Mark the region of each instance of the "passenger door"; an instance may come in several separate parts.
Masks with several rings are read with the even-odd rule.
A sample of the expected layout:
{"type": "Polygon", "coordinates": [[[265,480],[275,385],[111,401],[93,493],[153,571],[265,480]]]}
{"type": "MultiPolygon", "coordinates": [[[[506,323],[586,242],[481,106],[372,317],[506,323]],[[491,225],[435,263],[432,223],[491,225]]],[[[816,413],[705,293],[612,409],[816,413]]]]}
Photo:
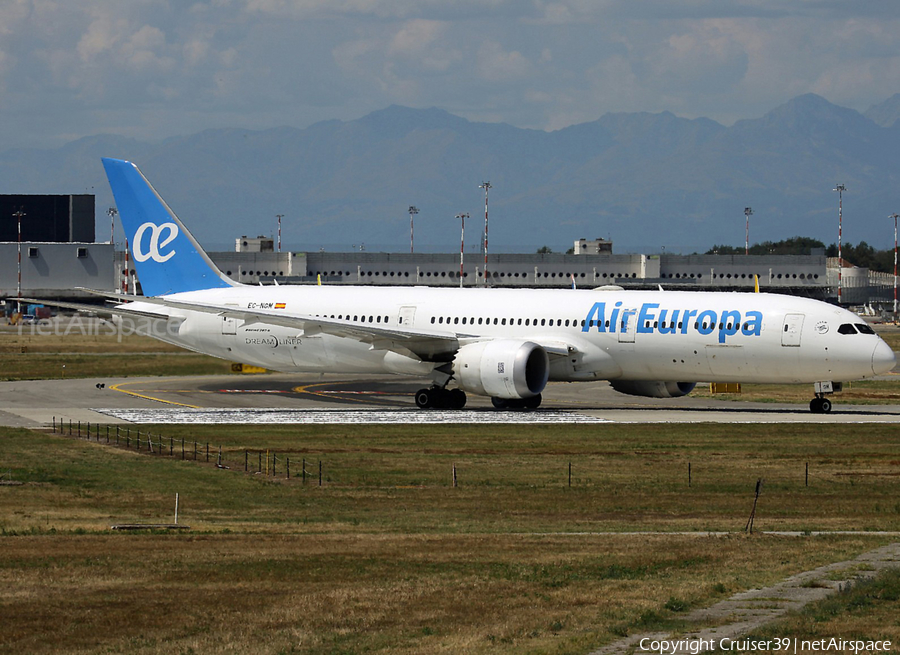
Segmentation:
{"type": "Polygon", "coordinates": [[[782,346],[789,347],[800,347],[802,328],[804,320],[804,314],[787,314],[784,321],[782,335],[782,346]]]}
{"type": "Polygon", "coordinates": [[[401,326],[406,327],[413,327],[416,310],[416,306],[405,306],[400,308],[398,324],[401,326]]]}

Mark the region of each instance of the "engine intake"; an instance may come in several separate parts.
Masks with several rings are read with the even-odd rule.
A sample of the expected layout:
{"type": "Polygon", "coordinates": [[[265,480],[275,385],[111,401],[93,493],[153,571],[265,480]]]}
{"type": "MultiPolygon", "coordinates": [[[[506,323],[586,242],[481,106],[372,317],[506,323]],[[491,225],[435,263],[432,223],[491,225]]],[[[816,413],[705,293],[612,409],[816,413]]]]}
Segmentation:
{"type": "Polygon", "coordinates": [[[659,398],[675,398],[687,395],[695,388],[696,383],[680,382],[646,381],[620,380],[612,380],[610,383],[614,390],[624,394],[646,397],[659,398]]]}
{"type": "Polygon", "coordinates": [[[468,392],[503,399],[520,399],[536,396],[542,392],[549,378],[549,358],[546,352],[540,345],[527,341],[505,340],[494,340],[474,343],[461,347],[453,361],[453,375],[459,387],[468,392]]]}

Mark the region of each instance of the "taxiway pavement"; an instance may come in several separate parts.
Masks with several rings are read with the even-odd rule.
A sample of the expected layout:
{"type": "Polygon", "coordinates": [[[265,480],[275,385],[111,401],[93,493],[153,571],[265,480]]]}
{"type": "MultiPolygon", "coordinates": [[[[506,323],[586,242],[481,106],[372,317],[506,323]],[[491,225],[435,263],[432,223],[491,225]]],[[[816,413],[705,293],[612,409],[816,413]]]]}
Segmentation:
{"type": "Polygon", "coordinates": [[[322,423],[333,422],[374,423],[407,422],[526,422],[707,423],[892,423],[900,421],[900,406],[841,405],[839,395],[834,397],[834,410],[828,415],[811,414],[805,405],[760,403],[704,398],[653,399],[624,396],[613,391],[606,382],[584,383],[551,383],[545,391],[541,409],[534,412],[503,412],[500,417],[488,399],[470,395],[465,411],[416,410],[411,397],[423,382],[412,378],[361,377],[271,374],[188,377],[55,380],[0,382],[0,426],[45,427],[54,421],[91,423],[266,422],[322,423]],[[203,412],[214,418],[201,418],[203,412]]]}

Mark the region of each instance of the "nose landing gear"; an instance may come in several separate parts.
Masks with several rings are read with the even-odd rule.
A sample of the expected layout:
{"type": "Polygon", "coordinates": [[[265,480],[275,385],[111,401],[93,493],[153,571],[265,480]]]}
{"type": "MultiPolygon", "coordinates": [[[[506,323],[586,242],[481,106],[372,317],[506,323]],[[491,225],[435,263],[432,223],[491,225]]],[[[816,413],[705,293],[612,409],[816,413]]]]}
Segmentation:
{"type": "Polygon", "coordinates": [[[810,402],[809,406],[812,413],[829,413],[832,409],[832,402],[826,396],[842,390],[842,382],[822,381],[824,382],[816,382],[814,386],[815,392],[815,397],[810,402]]]}

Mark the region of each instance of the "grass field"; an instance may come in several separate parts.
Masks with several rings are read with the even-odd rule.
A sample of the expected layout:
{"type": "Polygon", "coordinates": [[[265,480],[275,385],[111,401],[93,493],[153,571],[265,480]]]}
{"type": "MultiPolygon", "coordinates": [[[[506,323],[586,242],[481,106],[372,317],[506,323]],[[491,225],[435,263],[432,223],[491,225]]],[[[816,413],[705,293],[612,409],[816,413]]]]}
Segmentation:
{"type": "Polygon", "coordinates": [[[0,330],[0,380],[81,378],[113,376],[118,377],[160,375],[198,375],[227,373],[230,369],[230,362],[191,352],[148,337],[135,334],[121,335],[113,333],[109,326],[93,320],[70,328],[65,325],[55,328],[24,326],[0,330]]]}
{"type": "Polygon", "coordinates": [[[10,652],[443,652],[531,652],[582,653],[636,631],[678,628],[683,610],[710,604],[740,590],[774,582],[792,573],[851,557],[888,541],[865,530],[900,530],[900,440],[897,426],[783,426],[600,426],[463,426],[161,427],[157,431],[180,446],[181,437],[223,446],[229,471],[201,462],[157,455],[120,448],[93,441],[11,429],[0,432],[0,472],[23,485],[0,487],[0,649],[10,652]],[[244,450],[309,460],[313,479],[275,477],[243,472],[244,450]],[[741,534],[751,507],[755,481],[765,478],[755,524],[757,530],[853,529],[856,535],[800,538],[741,534]],[[188,534],[117,534],[108,529],[114,522],[171,522],[176,491],[181,497],[180,521],[193,527],[188,534]],[[709,530],[731,531],[724,537],[609,534],[613,532],[709,530]],[[318,487],[317,464],[323,461],[324,486],[318,487]],[[457,465],[459,487],[451,487],[452,465],[457,465]],[[572,488],[568,486],[568,462],[573,462],[572,488]],[[805,462],[810,463],[810,484],[805,486],[805,462]]]}
{"type": "MultiPolygon", "coordinates": [[[[892,645],[890,652],[896,652],[900,641],[900,620],[898,616],[898,602],[900,598],[900,567],[886,571],[870,580],[847,586],[837,595],[809,605],[798,611],[792,612],[784,619],[756,630],[747,638],[762,640],[782,638],[788,636],[799,641],[816,642],[838,640],[890,641],[892,645]]],[[[820,646],[815,649],[798,649],[798,653],[815,655],[827,651],[820,646]]]]}

